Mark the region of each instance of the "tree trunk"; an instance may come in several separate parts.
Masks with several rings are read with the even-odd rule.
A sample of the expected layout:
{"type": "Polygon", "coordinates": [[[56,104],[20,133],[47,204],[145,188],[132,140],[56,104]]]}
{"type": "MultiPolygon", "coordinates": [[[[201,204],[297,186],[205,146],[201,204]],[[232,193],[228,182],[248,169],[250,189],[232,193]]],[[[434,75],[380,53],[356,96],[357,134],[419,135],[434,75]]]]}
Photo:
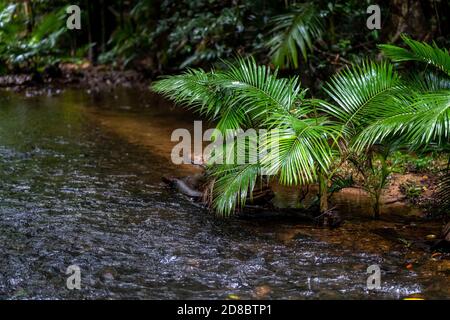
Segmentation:
{"type": "Polygon", "coordinates": [[[85,3],[86,3],[87,13],[87,29],[88,41],[89,45],[88,58],[91,64],[95,63],[94,62],[94,49],[92,43],[93,45],[92,26],[92,19],[91,21],[92,13],[91,4],[89,0],[86,0],[85,3]]]}
{"type": "Polygon", "coordinates": [[[101,40],[101,53],[105,53],[106,49],[106,27],[105,8],[105,4],[104,0],[100,0],[101,16],[101,34],[100,32],[101,40]]]}
{"type": "Polygon", "coordinates": [[[120,28],[123,29],[124,27],[124,1],[122,0],[120,2],[120,28]]]}
{"type": "Polygon", "coordinates": [[[373,218],[375,219],[379,219],[381,215],[380,197],[381,196],[377,194],[376,196],[375,194],[375,200],[373,206],[373,218]]]}
{"type": "Polygon", "coordinates": [[[27,32],[30,33],[33,31],[34,25],[34,14],[33,5],[31,2],[31,0],[27,0],[23,3],[24,7],[24,11],[27,19],[27,32]]]}
{"type": "Polygon", "coordinates": [[[390,37],[390,42],[395,42],[399,39],[401,34],[406,33],[419,40],[424,40],[430,36],[430,26],[424,14],[424,10],[422,6],[422,2],[419,0],[391,0],[392,24],[389,29],[393,31],[390,37]]]}
{"type": "Polygon", "coordinates": [[[328,180],[325,174],[324,173],[320,173],[319,178],[319,188],[320,208],[320,213],[324,213],[324,212],[328,211],[328,180]]]}

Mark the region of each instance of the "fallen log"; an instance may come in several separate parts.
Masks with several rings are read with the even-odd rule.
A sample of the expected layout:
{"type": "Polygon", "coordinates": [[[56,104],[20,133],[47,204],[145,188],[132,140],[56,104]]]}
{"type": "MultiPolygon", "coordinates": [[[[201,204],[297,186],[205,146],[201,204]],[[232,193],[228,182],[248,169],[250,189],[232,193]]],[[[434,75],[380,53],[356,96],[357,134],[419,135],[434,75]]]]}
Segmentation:
{"type": "Polygon", "coordinates": [[[172,177],[163,177],[162,180],[166,183],[178,190],[181,193],[189,197],[194,198],[201,198],[204,194],[200,191],[195,189],[191,186],[190,186],[182,179],[180,179],[172,177]]]}
{"type": "Polygon", "coordinates": [[[433,244],[432,249],[435,250],[439,250],[443,251],[448,252],[450,251],[450,223],[447,223],[444,227],[438,240],[433,244]]]}

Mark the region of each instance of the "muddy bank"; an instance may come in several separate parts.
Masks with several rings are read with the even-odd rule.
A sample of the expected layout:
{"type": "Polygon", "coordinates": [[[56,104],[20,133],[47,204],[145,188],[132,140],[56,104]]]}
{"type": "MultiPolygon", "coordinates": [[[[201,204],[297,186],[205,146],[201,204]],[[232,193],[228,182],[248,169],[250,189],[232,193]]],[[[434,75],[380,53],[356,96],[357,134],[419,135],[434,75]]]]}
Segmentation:
{"type": "Polygon", "coordinates": [[[98,66],[93,66],[88,63],[82,64],[62,64],[58,66],[47,67],[45,70],[39,73],[23,73],[0,76],[0,88],[22,93],[29,97],[43,95],[51,96],[60,94],[64,90],[69,88],[76,89],[84,89],[91,93],[98,93],[104,91],[110,91],[120,87],[144,90],[148,89],[151,79],[142,72],[134,70],[120,70],[107,66],[102,65],[98,66]]]}

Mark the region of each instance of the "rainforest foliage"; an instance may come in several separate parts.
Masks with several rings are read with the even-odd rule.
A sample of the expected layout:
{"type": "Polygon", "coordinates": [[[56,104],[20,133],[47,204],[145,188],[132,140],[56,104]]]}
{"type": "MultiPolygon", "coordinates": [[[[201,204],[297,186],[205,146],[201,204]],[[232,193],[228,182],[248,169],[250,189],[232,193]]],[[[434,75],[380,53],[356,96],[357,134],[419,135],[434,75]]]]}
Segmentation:
{"type": "MultiPolygon", "coordinates": [[[[214,209],[221,214],[228,215],[235,212],[237,206],[243,207],[257,185],[268,179],[278,179],[280,184],[291,185],[319,184],[321,212],[328,210],[329,181],[335,180],[335,170],[346,161],[354,166],[363,178],[363,186],[372,197],[374,217],[379,217],[381,194],[391,172],[389,157],[396,151],[422,153],[436,152],[448,154],[450,145],[450,56],[447,50],[402,36],[405,47],[390,45],[379,45],[388,61],[366,61],[346,67],[323,84],[324,99],[309,97],[301,86],[298,77],[287,79],[278,77],[277,71],[256,63],[253,58],[241,59],[223,71],[192,70],[176,76],[170,76],[155,83],[152,88],[179,103],[186,104],[217,123],[217,129],[222,131],[243,128],[277,128],[277,133],[263,137],[259,152],[262,156],[256,164],[214,164],[210,167],[212,202],[214,209]],[[413,63],[414,68],[402,68],[406,63],[413,63]]],[[[442,180],[439,199],[442,211],[449,204],[448,171],[442,180]]]]}
{"type": "Polygon", "coordinates": [[[398,42],[402,33],[407,33],[420,40],[432,40],[444,47],[448,47],[450,24],[449,17],[445,13],[450,11],[450,4],[446,1],[420,1],[384,0],[376,2],[381,7],[382,30],[370,30],[366,28],[367,8],[372,2],[359,0],[339,1],[322,0],[304,1],[272,0],[54,0],[28,0],[16,1],[0,0],[0,60],[3,71],[32,68],[37,69],[66,60],[77,61],[88,57],[93,63],[108,63],[116,66],[139,68],[153,75],[179,71],[186,67],[210,67],[233,57],[251,55],[260,63],[273,65],[284,69],[301,71],[302,83],[309,79],[311,87],[318,82],[317,78],[326,78],[338,68],[377,55],[376,44],[398,42]],[[67,15],[64,9],[70,5],[78,5],[81,10],[81,30],[68,30],[64,28],[67,15]]]}

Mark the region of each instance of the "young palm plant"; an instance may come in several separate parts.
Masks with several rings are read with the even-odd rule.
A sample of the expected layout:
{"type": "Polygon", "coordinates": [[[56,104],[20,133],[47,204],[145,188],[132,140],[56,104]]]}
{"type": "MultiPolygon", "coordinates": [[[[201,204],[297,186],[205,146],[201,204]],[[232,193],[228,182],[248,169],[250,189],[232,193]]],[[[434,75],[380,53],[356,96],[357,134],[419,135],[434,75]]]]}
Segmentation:
{"type": "MultiPolygon", "coordinates": [[[[416,151],[425,151],[431,148],[446,153],[450,150],[450,58],[449,51],[440,48],[435,44],[431,45],[413,40],[403,35],[404,41],[408,49],[390,45],[384,45],[380,46],[384,54],[396,62],[414,62],[425,66],[418,75],[410,75],[406,83],[410,91],[410,100],[394,113],[388,112],[381,118],[368,126],[357,139],[356,144],[359,149],[391,139],[401,139],[407,143],[410,149],[416,151]]],[[[447,167],[437,195],[441,210],[449,212],[450,208],[450,187],[449,180],[450,173],[447,167]]]]}
{"type": "Polygon", "coordinates": [[[354,146],[360,134],[372,123],[390,113],[394,113],[405,104],[407,88],[402,82],[400,77],[391,64],[384,62],[380,63],[366,62],[359,66],[350,67],[335,75],[323,88],[330,98],[330,103],[321,101],[322,110],[339,121],[342,126],[341,157],[354,165],[363,179],[363,186],[372,198],[374,215],[375,219],[380,216],[380,198],[383,189],[386,185],[390,170],[386,163],[389,152],[393,145],[399,144],[397,140],[385,141],[383,148],[367,148],[363,151],[355,152],[354,146]]]}
{"type": "MultiPolygon", "coordinates": [[[[448,53],[443,49],[403,37],[410,50],[390,45],[380,46],[384,53],[395,62],[416,61],[437,68],[438,74],[426,68],[424,72],[418,75],[401,77],[391,64],[385,62],[377,64],[372,62],[366,63],[361,67],[355,66],[346,70],[335,77],[326,85],[325,90],[335,104],[322,103],[323,110],[335,117],[343,124],[343,132],[349,153],[364,154],[369,167],[373,167],[373,155],[380,149],[389,150],[396,149],[420,150],[432,146],[443,149],[448,148],[450,133],[450,69],[450,58],[448,53]]],[[[379,217],[381,190],[389,172],[386,165],[387,153],[378,153],[381,167],[379,183],[372,193],[374,197],[374,216],[379,217]]]]}
{"type": "MultiPolygon", "coordinates": [[[[238,207],[242,208],[251,196],[257,184],[266,182],[275,177],[284,185],[302,185],[317,182],[320,172],[327,172],[333,157],[332,141],[339,131],[335,123],[324,117],[316,117],[316,110],[305,97],[306,90],[301,88],[298,78],[284,79],[277,78],[277,71],[271,71],[267,66],[258,66],[252,58],[238,60],[236,64],[228,64],[228,70],[207,72],[200,70],[191,70],[181,75],[167,77],[153,84],[153,90],[177,102],[188,106],[199,112],[209,120],[216,121],[219,132],[233,134],[236,139],[240,129],[264,129],[268,131],[258,134],[257,160],[250,163],[229,163],[223,164],[211,163],[208,167],[211,183],[212,207],[219,214],[226,216],[233,214],[238,207]]],[[[227,149],[227,157],[238,152],[250,153],[250,148],[239,149],[235,148],[227,149]]],[[[247,158],[252,158],[248,153],[247,158]]]]}

